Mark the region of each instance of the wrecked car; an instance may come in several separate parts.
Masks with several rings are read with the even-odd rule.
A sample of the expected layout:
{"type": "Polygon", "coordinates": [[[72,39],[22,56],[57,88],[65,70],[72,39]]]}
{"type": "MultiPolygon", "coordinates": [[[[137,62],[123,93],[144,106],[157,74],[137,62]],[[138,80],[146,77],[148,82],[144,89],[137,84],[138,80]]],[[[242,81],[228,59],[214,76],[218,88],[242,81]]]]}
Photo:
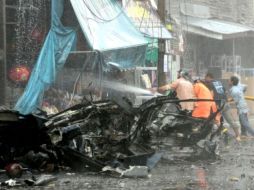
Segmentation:
{"type": "Polygon", "coordinates": [[[39,114],[23,115],[15,111],[7,110],[0,111],[0,167],[3,168],[10,163],[17,162],[28,168],[35,168],[41,171],[53,171],[65,166],[69,167],[73,170],[78,171],[93,171],[97,172],[106,171],[112,171],[112,169],[117,168],[125,172],[133,166],[145,166],[148,170],[153,168],[160,159],[162,155],[156,152],[157,150],[154,145],[162,143],[158,139],[158,137],[166,137],[174,141],[173,146],[188,147],[205,149],[214,155],[216,146],[212,139],[219,133],[220,127],[213,131],[214,117],[219,111],[213,114],[207,120],[193,118],[187,115],[179,109],[179,100],[173,98],[168,96],[161,97],[156,97],[146,102],[137,108],[133,108],[130,104],[128,110],[111,101],[84,102],[76,105],[56,114],[49,116],[41,113],[39,114]],[[206,140],[202,147],[197,145],[201,140],[206,140]],[[105,169],[105,167],[110,167],[110,169],[105,169]]]}

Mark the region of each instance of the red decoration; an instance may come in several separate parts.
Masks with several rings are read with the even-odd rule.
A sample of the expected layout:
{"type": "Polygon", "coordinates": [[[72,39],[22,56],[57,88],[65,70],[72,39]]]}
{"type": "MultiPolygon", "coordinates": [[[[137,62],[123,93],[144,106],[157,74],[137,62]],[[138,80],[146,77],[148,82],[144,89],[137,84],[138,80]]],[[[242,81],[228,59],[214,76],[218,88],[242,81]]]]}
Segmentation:
{"type": "Polygon", "coordinates": [[[31,37],[32,39],[38,41],[36,42],[41,43],[43,40],[44,35],[43,34],[38,28],[34,28],[31,33],[31,37]]]}
{"type": "Polygon", "coordinates": [[[7,175],[11,178],[20,178],[22,176],[23,170],[22,166],[20,164],[16,163],[11,163],[7,165],[4,167],[4,168],[6,172],[7,175]]]}
{"type": "Polygon", "coordinates": [[[14,66],[14,68],[13,66],[9,72],[9,75],[8,75],[10,79],[14,82],[19,83],[26,83],[28,81],[30,74],[30,69],[26,66],[14,66]]]}

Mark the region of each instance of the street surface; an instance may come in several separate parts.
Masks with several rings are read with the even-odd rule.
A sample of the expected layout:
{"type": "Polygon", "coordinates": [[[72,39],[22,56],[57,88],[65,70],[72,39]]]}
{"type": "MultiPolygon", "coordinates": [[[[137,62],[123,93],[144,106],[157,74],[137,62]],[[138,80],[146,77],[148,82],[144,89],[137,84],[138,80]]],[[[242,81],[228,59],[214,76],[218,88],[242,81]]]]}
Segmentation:
{"type": "Polygon", "coordinates": [[[103,175],[91,174],[75,174],[70,176],[65,174],[58,175],[59,179],[50,185],[43,188],[48,189],[91,189],[95,190],[104,189],[112,190],[123,189],[128,189],[132,190],[136,189],[141,190],[145,190],[149,189],[154,190],[195,190],[199,189],[224,190],[241,190],[254,189],[254,153],[253,148],[254,140],[244,140],[239,145],[232,141],[231,140],[229,147],[226,147],[221,154],[221,159],[214,161],[185,161],[181,160],[175,161],[164,159],[162,159],[159,163],[151,172],[151,176],[147,178],[139,178],[135,179],[129,178],[117,178],[103,175]]]}
{"type": "MultiPolygon", "coordinates": [[[[84,173],[80,174],[74,173],[61,173],[56,175],[58,179],[51,183],[41,187],[32,187],[29,189],[50,189],[54,190],[57,189],[62,190],[77,189],[90,189],[97,190],[101,189],[114,190],[122,189],[131,190],[178,190],[197,190],[201,189],[212,190],[250,190],[254,189],[254,150],[253,152],[254,139],[248,138],[250,139],[244,139],[238,144],[234,139],[230,139],[229,145],[221,148],[220,159],[214,160],[207,160],[189,161],[178,159],[173,161],[169,152],[165,154],[163,159],[158,164],[150,173],[149,177],[145,178],[123,178],[111,176],[103,174],[91,173],[84,173]]],[[[252,116],[251,122],[253,127],[254,120],[252,116]]],[[[26,188],[16,188],[19,189],[28,189],[26,188]]]]}

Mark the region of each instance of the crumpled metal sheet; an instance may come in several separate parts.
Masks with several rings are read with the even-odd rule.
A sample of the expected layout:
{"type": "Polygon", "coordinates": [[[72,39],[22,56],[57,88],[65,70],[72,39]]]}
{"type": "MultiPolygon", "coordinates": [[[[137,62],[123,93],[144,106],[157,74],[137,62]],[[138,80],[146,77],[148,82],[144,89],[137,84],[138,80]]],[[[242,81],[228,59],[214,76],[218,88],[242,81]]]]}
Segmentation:
{"type": "Polygon", "coordinates": [[[193,118],[179,109],[179,100],[168,97],[159,97],[148,101],[135,109],[130,113],[116,103],[109,101],[103,101],[91,102],[77,105],[52,116],[39,117],[34,115],[24,116],[16,112],[10,112],[18,119],[13,122],[0,120],[0,136],[7,137],[14,133],[18,136],[17,127],[22,124],[24,131],[21,131],[24,136],[17,141],[14,135],[13,139],[1,138],[2,142],[0,145],[1,153],[4,154],[5,159],[0,161],[0,165],[5,164],[19,157],[24,157],[30,150],[41,153],[32,155],[29,160],[35,158],[39,161],[34,166],[29,162],[24,161],[31,167],[35,167],[41,171],[47,171],[41,166],[50,167],[54,170],[62,166],[67,166],[76,171],[93,171],[100,172],[106,165],[115,168],[120,167],[123,171],[128,170],[132,166],[147,166],[149,170],[153,168],[161,158],[162,153],[156,153],[152,139],[159,137],[167,137],[178,143],[171,146],[195,147],[198,142],[203,139],[210,140],[207,138],[211,135],[214,115],[207,120],[193,118]],[[33,135],[39,139],[28,138],[28,135],[33,131],[33,135]],[[14,155],[8,155],[9,150],[14,150],[14,155]],[[25,128],[27,123],[32,124],[31,128],[25,128]],[[20,150],[20,140],[22,145],[20,150]],[[10,131],[5,129],[12,129],[10,131]]]}

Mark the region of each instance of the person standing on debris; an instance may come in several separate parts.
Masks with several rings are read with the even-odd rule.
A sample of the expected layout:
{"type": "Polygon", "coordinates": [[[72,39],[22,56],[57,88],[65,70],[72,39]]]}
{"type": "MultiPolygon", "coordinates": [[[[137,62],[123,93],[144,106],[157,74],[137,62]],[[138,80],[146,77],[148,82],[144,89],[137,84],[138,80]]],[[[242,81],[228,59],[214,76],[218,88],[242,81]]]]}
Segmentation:
{"type": "Polygon", "coordinates": [[[205,81],[207,86],[211,92],[215,101],[217,108],[219,108],[224,105],[223,109],[221,113],[222,117],[222,119],[226,119],[225,120],[230,126],[234,130],[235,136],[237,140],[240,140],[240,135],[238,127],[235,123],[235,121],[232,115],[229,104],[227,102],[227,97],[225,89],[221,81],[215,80],[213,74],[211,73],[207,73],[205,77],[205,81]]]}
{"type": "Polygon", "coordinates": [[[230,95],[236,104],[237,110],[239,115],[239,119],[242,131],[241,130],[242,135],[247,136],[247,132],[252,136],[254,136],[254,130],[250,125],[248,118],[248,107],[246,102],[244,98],[244,89],[242,85],[239,85],[239,78],[235,76],[231,76],[229,82],[229,84],[231,87],[229,91],[230,95]]]}
{"type": "MultiPolygon", "coordinates": [[[[195,104],[194,109],[192,113],[192,117],[201,118],[209,118],[210,114],[217,111],[216,106],[214,101],[196,101],[195,104]]],[[[194,88],[194,94],[197,99],[202,99],[213,100],[213,97],[210,91],[201,81],[199,77],[198,77],[194,79],[193,90],[194,88]]],[[[218,118],[216,118],[216,122],[218,123],[220,122],[218,118]]]]}
{"type": "MultiPolygon", "coordinates": [[[[189,79],[189,75],[188,72],[180,70],[179,72],[178,70],[178,79],[171,84],[169,84],[159,87],[158,90],[159,92],[163,91],[162,92],[172,89],[176,91],[177,97],[179,100],[192,99],[194,98],[194,95],[192,83],[187,79],[189,79]]],[[[194,103],[192,102],[180,102],[180,103],[182,110],[187,110],[185,111],[190,112],[192,111],[194,107],[194,103]]]]}

